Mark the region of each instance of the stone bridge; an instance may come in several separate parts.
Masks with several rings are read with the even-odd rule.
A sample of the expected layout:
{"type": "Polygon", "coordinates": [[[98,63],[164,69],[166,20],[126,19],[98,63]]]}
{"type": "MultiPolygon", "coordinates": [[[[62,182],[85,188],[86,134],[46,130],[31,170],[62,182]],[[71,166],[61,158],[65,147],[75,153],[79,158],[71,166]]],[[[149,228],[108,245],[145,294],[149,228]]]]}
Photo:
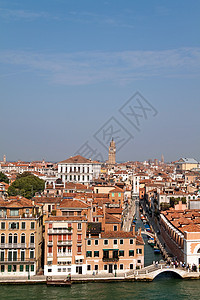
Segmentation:
{"type": "Polygon", "coordinates": [[[193,272],[189,270],[185,270],[185,269],[180,267],[176,268],[173,266],[171,266],[163,264],[159,264],[157,265],[153,264],[153,265],[148,266],[139,270],[129,271],[131,272],[126,273],[126,278],[135,279],[135,280],[144,281],[151,281],[153,280],[159,275],[166,272],[170,272],[175,273],[178,277],[183,278],[198,278],[200,277],[200,273],[198,272],[193,272]]]}
{"type": "Polygon", "coordinates": [[[156,235],[145,230],[143,230],[142,229],[141,234],[146,235],[152,238],[156,237],[154,236],[156,235]]]}

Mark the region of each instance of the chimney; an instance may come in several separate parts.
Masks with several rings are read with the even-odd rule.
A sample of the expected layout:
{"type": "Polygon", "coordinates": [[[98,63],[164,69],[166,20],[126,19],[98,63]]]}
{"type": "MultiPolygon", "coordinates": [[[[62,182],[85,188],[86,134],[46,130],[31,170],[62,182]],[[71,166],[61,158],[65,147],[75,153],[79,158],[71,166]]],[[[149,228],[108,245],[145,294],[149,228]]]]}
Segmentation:
{"type": "Polygon", "coordinates": [[[132,231],[135,236],[135,225],[132,225],[132,231]]]}

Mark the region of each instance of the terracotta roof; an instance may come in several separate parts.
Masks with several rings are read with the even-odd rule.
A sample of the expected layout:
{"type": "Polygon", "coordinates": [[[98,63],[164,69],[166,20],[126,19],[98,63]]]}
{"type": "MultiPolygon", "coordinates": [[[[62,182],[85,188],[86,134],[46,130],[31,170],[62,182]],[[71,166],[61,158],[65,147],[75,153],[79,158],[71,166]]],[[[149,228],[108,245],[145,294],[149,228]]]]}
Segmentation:
{"type": "Polygon", "coordinates": [[[118,218],[110,214],[106,213],[105,216],[105,223],[121,223],[121,220],[118,218]]]}
{"type": "Polygon", "coordinates": [[[117,231],[108,231],[106,232],[102,232],[101,236],[103,237],[101,238],[132,238],[136,236],[131,232],[117,231]]]}
{"type": "Polygon", "coordinates": [[[191,225],[187,225],[181,228],[178,228],[183,232],[200,232],[200,225],[194,224],[189,224],[191,225]]]}
{"type": "Polygon", "coordinates": [[[95,162],[94,162],[89,159],[83,157],[79,155],[76,156],[72,157],[71,157],[65,160],[59,162],[58,164],[63,164],[68,163],[66,164],[70,163],[74,164],[78,163],[82,164],[86,164],[97,163],[95,162]]]}
{"type": "Polygon", "coordinates": [[[59,208],[86,208],[90,207],[89,205],[80,200],[65,200],[65,199],[60,203],[59,208]]]}

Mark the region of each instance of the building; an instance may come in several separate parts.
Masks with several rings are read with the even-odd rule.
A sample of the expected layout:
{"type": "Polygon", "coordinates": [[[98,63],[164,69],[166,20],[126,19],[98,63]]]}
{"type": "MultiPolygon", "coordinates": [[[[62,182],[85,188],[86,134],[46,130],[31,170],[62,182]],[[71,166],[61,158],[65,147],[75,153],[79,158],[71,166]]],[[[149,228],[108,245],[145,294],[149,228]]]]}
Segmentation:
{"type": "Polygon", "coordinates": [[[195,168],[198,168],[199,163],[193,158],[180,158],[178,162],[175,163],[177,171],[182,171],[191,170],[195,168]]]}
{"type": "Polygon", "coordinates": [[[191,267],[194,263],[198,267],[200,263],[200,210],[180,210],[170,209],[170,210],[162,212],[160,216],[161,230],[161,235],[166,244],[166,245],[173,255],[180,261],[190,265],[191,267]]]}
{"type": "Polygon", "coordinates": [[[72,157],[58,163],[58,175],[61,179],[63,183],[68,182],[75,182],[89,184],[94,178],[98,178],[101,170],[101,163],[99,162],[93,161],[89,159],[83,157],[79,155],[72,157]]]}
{"type": "Polygon", "coordinates": [[[109,150],[108,165],[110,166],[114,166],[116,162],[116,148],[114,140],[112,138],[112,141],[110,143],[109,150]]]}
{"type": "Polygon", "coordinates": [[[92,274],[93,272],[98,273],[123,273],[144,266],[144,243],[141,237],[135,236],[133,232],[113,231],[109,231],[107,232],[101,232],[97,235],[98,232],[95,234],[88,233],[86,240],[86,257],[87,273],[92,274]]]}
{"type": "Polygon", "coordinates": [[[42,244],[43,240],[42,231],[42,216],[39,215],[36,208],[32,205],[31,200],[20,197],[12,197],[12,199],[6,200],[0,200],[0,233],[1,237],[0,246],[1,257],[0,264],[0,275],[10,275],[8,276],[17,275],[35,275],[40,270],[42,262],[42,244]]]}

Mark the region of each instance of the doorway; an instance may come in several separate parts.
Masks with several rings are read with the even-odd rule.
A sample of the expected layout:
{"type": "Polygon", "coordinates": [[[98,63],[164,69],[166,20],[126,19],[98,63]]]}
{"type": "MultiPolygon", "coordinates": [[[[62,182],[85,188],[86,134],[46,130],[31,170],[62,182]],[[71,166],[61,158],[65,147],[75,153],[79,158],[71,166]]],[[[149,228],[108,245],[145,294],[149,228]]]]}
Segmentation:
{"type": "Polygon", "coordinates": [[[109,268],[108,272],[111,273],[113,273],[113,265],[111,264],[109,264],[109,268]]]}

